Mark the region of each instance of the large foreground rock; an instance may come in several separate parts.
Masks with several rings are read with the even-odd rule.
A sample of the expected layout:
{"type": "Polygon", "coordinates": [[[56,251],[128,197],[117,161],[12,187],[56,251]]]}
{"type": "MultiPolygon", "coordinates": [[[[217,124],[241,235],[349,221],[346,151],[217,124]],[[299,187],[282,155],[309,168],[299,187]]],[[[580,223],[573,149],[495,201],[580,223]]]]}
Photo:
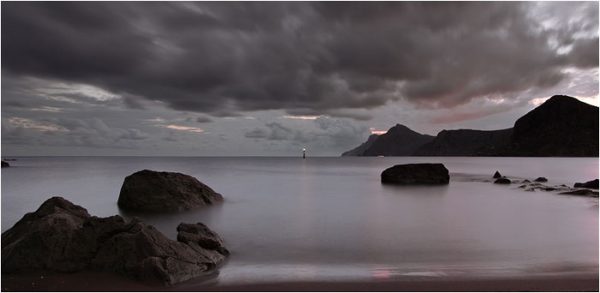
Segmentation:
{"type": "Polygon", "coordinates": [[[171,172],[160,172],[148,170],[142,170],[126,177],[123,183],[118,200],[119,207],[130,210],[154,212],[171,211],[182,211],[213,204],[222,201],[223,197],[212,189],[191,176],[179,173],[171,172]]]}
{"type": "Polygon", "coordinates": [[[72,272],[86,270],[109,271],[140,280],[151,281],[169,285],[197,277],[216,267],[229,254],[218,235],[202,224],[180,224],[177,242],[167,238],[153,227],[138,220],[127,221],[119,216],[103,218],[90,216],[87,210],[60,197],[53,197],[44,202],[37,211],[27,214],[10,229],[2,234],[2,273],[10,273],[39,270],[46,270],[62,272],[72,272]]]}
{"type": "Polygon", "coordinates": [[[430,185],[439,184],[449,184],[449,172],[443,164],[435,163],[423,163],[421,164],[414,164],[396,165],[383,171],[381,175],[381,182],[385,183],[409,185],[418,184],[430,185]]]}

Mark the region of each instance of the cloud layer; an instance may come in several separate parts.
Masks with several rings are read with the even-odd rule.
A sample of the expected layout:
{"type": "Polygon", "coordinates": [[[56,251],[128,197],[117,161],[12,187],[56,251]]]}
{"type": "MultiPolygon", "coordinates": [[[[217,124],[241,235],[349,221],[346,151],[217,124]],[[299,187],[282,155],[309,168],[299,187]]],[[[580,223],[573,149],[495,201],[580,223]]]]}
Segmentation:
{"type": "MultiPolygon", "coordinates": [[[[281,109],[296,115],[330,115],[364,120],[371,118],[362,111],[401,99],[425,108],[449,108],[464,104],[474,99],[513,95],[528,89],[553,87],[565,78],[565,68],[598,68],[598,2],[567,4],[563,3],[479,2],[376,2],[372,3],[320,2],[228,2],[224,3],[178,2],[63,3],[13,2],[2,5],[2,76],[27,76],[88,85],[123,98],[128,107],[143,110],[143,101],[158,101],[173,109],[206,113],[215,116],[233,116],[242,111],[281,109]]],[[[205,117],[197,121],[206,123],[211,118],[205,117]]]]}

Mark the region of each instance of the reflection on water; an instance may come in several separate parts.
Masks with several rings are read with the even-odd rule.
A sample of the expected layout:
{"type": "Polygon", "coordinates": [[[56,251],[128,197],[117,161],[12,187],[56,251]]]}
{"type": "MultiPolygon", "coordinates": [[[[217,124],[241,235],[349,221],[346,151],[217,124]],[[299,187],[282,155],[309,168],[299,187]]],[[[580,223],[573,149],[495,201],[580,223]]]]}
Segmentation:
{"type": "Polygon", "coordinates": [[[349,279],[434,278],[443,276],[554,273],[598,271],[598,200],[584,197],[562,196],[549,192],[524,192],[515,185],[500,186],[487,182],[496,169],[506,176],[522,178],[548,177],[550,185],[567,184],[598,178],[598,158],[309,158],[305,160],[293,158],[81,158],[19,158],[10,169],[2,169],[2,231],[10,227],[27,212],[33,211],[49,196],[60,195],[88,209],[91,214],[105,216],[117,214],[140,217],[174,239],[175,229],[180,222],[203,222],[222,236],[232,254],[214,281],[221,283],[286,280],[349,279]],[[226,197],[222,204],[180,213],[159,214],[127,213],[118,209],[116,202],[124,177],[141,169],[176,171],[195,176],[226,197]],[[381,185],[379,176],[382,170],[396,163],[443,162],[451,172],[451,183],[446,186],[407,186],[381,185]]]}

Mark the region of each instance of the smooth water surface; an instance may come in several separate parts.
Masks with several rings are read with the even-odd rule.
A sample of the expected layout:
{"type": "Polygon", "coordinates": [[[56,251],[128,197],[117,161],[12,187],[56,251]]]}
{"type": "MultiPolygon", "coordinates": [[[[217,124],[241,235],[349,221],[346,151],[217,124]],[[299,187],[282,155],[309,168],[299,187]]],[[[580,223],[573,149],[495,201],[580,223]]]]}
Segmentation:
{"type": "Polygon", "coordinates": [[[460,157],[336,158],[280,158],[258,157],[217,158],[113,157],[29,157],[10,162],[13,167],[2,169],[2,231],[8,229],[27,212],[34,211],[49,196],[60,195],[85,208],[93,215],[106,216],[117,214],[140,217],[174,239],[175,229],[180,222],[203,222],[222,236],[232,254],[214,281],[221,283],[272,281],[373,279],[477,275],[598,272],[598,198],[559,195],[551,192],[525,192],[513,185],[501,186],[471,178],[489,178],[497,169],[504,175],[526,178],[547,177],[551,184],[571,184],[598,178],[598,158],[464,158],[460,157]],[[128,214],[119,210],[116,203],[124,177],[141,169],[183,172],[196,177],[224,196],[224,204],[187,212],[161,215],[128,214]],[[396,164],[414,162],[442,162],[451,171],[451,181],[448,186],[426,187],[405,187],[382,185],[379,176],[384,169],[396,164]]]}

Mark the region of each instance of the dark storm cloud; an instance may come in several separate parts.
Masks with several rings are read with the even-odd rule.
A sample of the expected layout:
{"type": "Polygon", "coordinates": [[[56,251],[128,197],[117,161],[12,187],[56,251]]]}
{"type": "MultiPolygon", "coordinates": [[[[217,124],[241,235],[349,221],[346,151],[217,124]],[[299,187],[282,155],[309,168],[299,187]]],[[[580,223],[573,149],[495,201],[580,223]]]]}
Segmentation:
{"type": "Polygon", "coordinates": [[[403,99],[427,107],[453,107],[483,96],[506,95],[530,89],[551,87],[565,78],[562,70],[569,67],[592,68],[598,66],[598,3],[575,3],[580,10],[561,9],[562,3],[550,4],[549,14],[564,14],[554,25],[545,26],[536,18],[535,3],[495,2],[466,3],[462,2],[323,2],[245,2],[207,3],[165,2],[70,2],[66,3],[13,2],[2,4],[2,40],[3,76],[28,76],[94,85],[122,96],[126,107],[144,109],[140,99],[163,102],[173,109],[208,113],[216,117],[241,115],[240,111],[283,109],[291,113],[308,113],[368,119],[368,114],[351,111],[385,105],[389,101],[403,99]],[[566,53],[558,51],[566,47],[570,48],[566,53]],[[563,19],[580,19],[574,22],[563,19]]]}

